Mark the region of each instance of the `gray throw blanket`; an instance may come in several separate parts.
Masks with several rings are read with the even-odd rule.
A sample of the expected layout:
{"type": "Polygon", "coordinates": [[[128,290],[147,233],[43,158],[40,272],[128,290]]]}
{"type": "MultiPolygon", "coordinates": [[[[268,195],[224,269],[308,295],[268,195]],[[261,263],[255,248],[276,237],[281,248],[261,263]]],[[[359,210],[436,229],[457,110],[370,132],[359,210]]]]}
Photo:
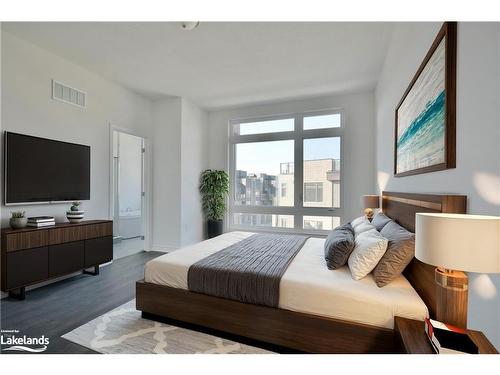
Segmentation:
{"type": "Polygon", "coordinates": [[[188,271],[188,287],[191,291],[234,300],[247,303],[277,307],[279,302],[279,288],[281,278],[290,263],[302,247],[308,237],[299,235],[275,234],[255,234],[211,255],[191,265],[188,271]]]}

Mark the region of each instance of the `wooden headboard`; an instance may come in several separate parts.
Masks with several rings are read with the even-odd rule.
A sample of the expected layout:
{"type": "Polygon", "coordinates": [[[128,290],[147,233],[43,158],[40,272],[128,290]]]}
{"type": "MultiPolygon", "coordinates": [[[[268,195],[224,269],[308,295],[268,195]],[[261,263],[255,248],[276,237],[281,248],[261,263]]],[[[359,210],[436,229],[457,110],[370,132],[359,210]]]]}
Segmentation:
{"type": "MultiPolygon", "coordinates": [[[[415,215],[417,212],[446,213],[466,213],[467,199],[466,195],[447,195],[388,192],[383,191],[382,194],[382,210],[386,215],[411,232],[415,232],[415,215]]],[[[429,310],[430,317],[435,319],[436,311],[436,288],[434,280],[434,271],[435,267],[424,263],[414,258],[404,271],[405,276],[426,304],[429,310]]]]}

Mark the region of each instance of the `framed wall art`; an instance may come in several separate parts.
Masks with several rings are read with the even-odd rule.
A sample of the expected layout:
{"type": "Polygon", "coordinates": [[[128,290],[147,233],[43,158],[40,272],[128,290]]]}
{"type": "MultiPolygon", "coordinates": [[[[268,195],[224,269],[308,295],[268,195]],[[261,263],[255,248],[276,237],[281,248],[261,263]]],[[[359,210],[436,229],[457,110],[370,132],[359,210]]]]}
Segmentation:
{"type": "Polygon", "coordinates": [[[456,22],[445,22],[440,30],[428,52],[396,108],[395,117],[394,175],[398,177],[455,168],[456,160],[456,60],[457,26],[456,22]]]}

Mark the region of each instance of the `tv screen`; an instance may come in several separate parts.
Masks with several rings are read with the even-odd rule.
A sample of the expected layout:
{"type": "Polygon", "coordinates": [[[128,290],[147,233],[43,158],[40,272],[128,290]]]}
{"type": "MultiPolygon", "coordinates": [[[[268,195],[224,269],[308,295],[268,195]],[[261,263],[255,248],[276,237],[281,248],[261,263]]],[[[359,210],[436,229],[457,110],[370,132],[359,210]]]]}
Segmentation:
{"type": "Polygon", "coordinates": [[[90,146],[80,145],[9,132],[5,132],[4,141],[5,156],[4,161],[5,195],[5,204],[19,203],[65,201],[90,199],[90,146]]]}

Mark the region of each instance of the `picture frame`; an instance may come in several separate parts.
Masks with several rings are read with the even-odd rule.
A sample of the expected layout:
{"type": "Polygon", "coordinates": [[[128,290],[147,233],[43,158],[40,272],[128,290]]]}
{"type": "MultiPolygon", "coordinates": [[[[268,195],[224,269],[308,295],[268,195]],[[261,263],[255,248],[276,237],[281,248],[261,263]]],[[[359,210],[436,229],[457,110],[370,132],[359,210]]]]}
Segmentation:
{"type": "Polygon", "coordinates": [[[457,22],[445,22],[438,33],[426,55],[397,106],[395,112],[394,153],[394,177],[400,177],[443,170],[456,167],[456,67],[457,45],[457,22]]]}

